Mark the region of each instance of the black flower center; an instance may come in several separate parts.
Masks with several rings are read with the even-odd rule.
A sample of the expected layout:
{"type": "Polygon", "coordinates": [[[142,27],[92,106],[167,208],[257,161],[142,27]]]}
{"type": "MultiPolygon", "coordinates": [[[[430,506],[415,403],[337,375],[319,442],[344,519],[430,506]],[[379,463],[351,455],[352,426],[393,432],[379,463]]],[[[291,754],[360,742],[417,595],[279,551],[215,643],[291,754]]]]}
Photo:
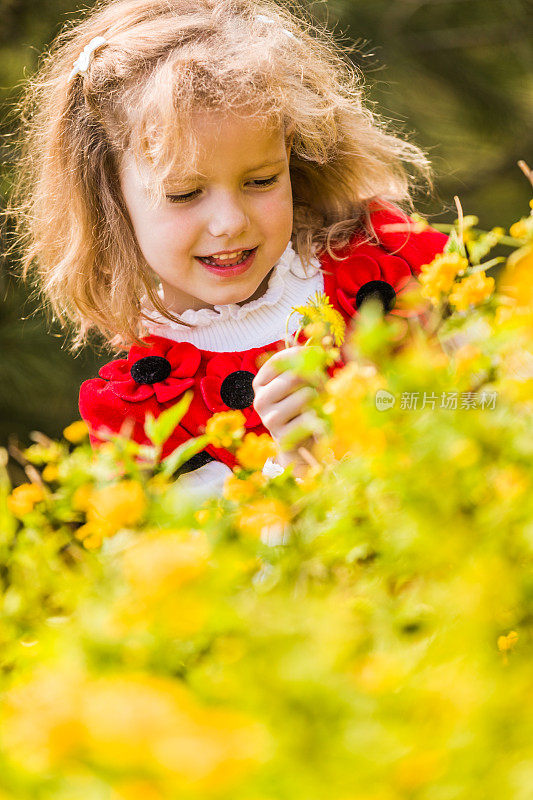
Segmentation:
{"type": "Polygon", "coordinates": [[[220,391],[222,401],[230,408],[235,409],[243,409],[248,407],[253,403],[254,397],[254,391],[252,386],[252,382],[255,377],[253,373],[245,370],[239,370],[229,374],[222,383],[220,391]]]}
{"type": "Polygon", "coordinates": [[[153,384],[164,380],[171,374],[171,363],[166,359],[159,356],[147,356],[140,359],[133,364],[130,371],[131,377],[139,384],[153,384]]]}
{"type": "Polygon", "coordinates": [[[358,291],[355,300],[357,309],[367,300],[375,298],[381,303],[385,313],[387,313],[394,307],[395,303],[396,293],[394,289],[388,282],[380,280],[373,280],[362,285],[358,291]]]}

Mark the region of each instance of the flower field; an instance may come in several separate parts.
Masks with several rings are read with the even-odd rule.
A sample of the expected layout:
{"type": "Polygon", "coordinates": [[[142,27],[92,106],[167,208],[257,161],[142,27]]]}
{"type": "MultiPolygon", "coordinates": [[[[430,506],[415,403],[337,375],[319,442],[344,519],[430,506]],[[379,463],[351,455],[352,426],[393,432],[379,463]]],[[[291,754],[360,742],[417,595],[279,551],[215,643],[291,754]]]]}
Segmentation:
{"type": "Polygon", "coordinates": [[[290,471],[268,480],[261,469],[276,449],[270,437],[245,433],[242,412],[214,414],[202,436],[161,459],[162,447],[188,406],[189,395],[145,426],[152,448],[115,436],[93,454],[84,422],[73,422],[58,442],[36,433],[25,453],[11,453],[25,465],[28,482],[13,489],[7,477],[8,452],[0,451],[0,537],[2,576],[0,747],[0,800],[476,800],[529,800],[533,784],[532,668],[533,576],[533,215],[526,215],[509,229],[478,230],[476,217],[461,215],[450,232],[446,251],[423,269],[418,283],[402,293],[390,314],[376,300],[365,303],[350,331],[322,295],[299,311],[308,346],[285,360],[318,388],[313,416],[286,447],[298,449],[308,468],[302,478],[290,471]],[[218,498],[182,492],[175,471],[209,442],[233,450],[239,464],[218,498]]]}

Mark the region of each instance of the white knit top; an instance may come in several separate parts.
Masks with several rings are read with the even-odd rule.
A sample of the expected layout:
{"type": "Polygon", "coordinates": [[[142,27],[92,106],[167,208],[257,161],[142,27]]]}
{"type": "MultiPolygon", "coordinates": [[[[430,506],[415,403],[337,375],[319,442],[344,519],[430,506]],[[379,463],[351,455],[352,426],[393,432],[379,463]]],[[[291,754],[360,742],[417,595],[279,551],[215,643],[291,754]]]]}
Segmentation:
{"type": "MultiPolygon", "coordinates": [[[[300,257],[290,243],[272,270],[267,290],[261,297],[241,305],[234,303],[223,305],[215,305],[213,309],[186,310],[178,317],[193,328],[168,320],[158,313],[143,306],[143,310],[151,319],[144,323],[148,333],[181,342],[190,342],[201,350],[217,352],[237,352],[267,345],[286,338],[286,333],[292,334],[297,330],[300,318],[298,314],[293,314],[286,331],[286,323],[293,307],[304,305],[316,291],[323,292],[324,282],[319,260],[315,256],[311,259],[307,277],[300,257]]],[[[158,294],[163,298],[161,288],[158,294]]]]}
{"type": "MultiPolygon", "coordinates": [[[[287,319],[295,306],[304,306],[314,294],[324,290],[324,281],[320,263],[316,255],[311,258],[307,276],[300,257],[290,242],[273,268],[266,291],[261,297],[243,304],[215,305],[213,309],[186,310],[178,317],[192,327],[166,319],[143,304],[143,310],[150,319],[144,323],[147,333],[180,342],[189,342],[202,350],[216,352],[239,352],[285,340],[287,334],[295,334],[301,318],[299,314],[292,314],[287,328],[287,319]]],[[[201,500],[213,494],[221,494],[226,477],[233,472],[228,466],[220,462],[213,461],[191,472],[183,475],[177,480],[190,496],[201,500]]],[[[264,543],[275,545],[285,541],[285,532],[266,529],[261,534],[264,543]]],[[[283,468],[272,459],[268,459],[263,470],[266,477],[273,477],[283,472],[283,468]]],[[[163,301],[162,288],[158,293],[163,301]]]]}

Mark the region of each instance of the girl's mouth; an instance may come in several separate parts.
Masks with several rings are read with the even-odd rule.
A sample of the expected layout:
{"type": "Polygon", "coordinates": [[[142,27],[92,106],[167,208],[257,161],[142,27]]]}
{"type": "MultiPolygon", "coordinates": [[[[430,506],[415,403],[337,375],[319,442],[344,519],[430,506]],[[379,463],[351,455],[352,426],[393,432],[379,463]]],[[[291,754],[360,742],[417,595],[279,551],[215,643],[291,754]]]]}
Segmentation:
{"type": "Polygon", "coordinates": [[[251,266],[255,258],[258,247],[251,250],[243,251],[243,256],[240,262],[227,266],[216,264],[210,259],[208,260],[199,257],[195,257],[197,261],[199,261],[205,269],[215,274],[230,277],[242,274],[251,266]]]}

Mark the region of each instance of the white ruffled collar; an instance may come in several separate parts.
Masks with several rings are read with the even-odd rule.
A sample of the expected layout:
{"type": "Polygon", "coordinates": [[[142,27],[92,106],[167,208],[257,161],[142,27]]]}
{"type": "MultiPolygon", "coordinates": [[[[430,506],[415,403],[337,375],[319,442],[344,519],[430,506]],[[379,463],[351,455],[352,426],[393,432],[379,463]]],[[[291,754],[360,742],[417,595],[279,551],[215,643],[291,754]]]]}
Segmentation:
{"type": "MultiPolygon", "coordinates": [[[[258,309],[276,305],[284,294],[287,278],[291,274],[302,279],[307,278],[306,273],[300,257],[293,248],[291,240],[274,267],[270,276],[267,289],[261,297],[241,305],[234,303],[222,305],[215,305],[212,309],[204,308],[196,310],[188,309],[177,317],[184,322],[195,327],[202,327],[229,320],[242,321],[258,309]]],[[[151,320],[178,328],[187,326],[182,326],[167,319],[154,310],[148,310],[143,304],[143,311],[149,315],[151,320]]],[[[320,268],[320,261],[314,256],[310,263],[318,269],[320,268]]],[[[163,301],[163,291],[161,287],[157,292],[163,301]]]]}

